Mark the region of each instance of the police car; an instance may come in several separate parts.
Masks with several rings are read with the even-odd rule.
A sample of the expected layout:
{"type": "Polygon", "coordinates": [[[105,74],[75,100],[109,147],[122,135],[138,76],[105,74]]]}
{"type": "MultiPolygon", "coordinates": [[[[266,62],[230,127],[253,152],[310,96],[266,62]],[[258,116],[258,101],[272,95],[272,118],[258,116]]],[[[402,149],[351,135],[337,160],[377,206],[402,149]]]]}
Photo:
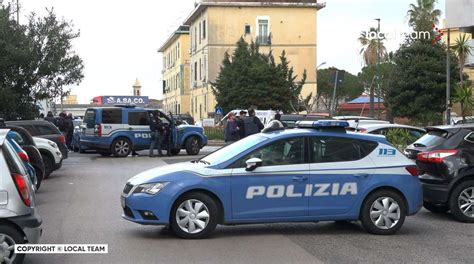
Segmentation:
{"type": "Polygon", "coordinates": [[[128,180],[121,195],[124,219],[144,225],[168,225],[181,238],[201,238],[210,234],[218,224],[244,224],[251,223],[359,220],[369,233],[385,235],[392,234],[401,228],[407,215],[418,213],[422,205],[422,192],[416,165],[391,145],[383,136],[346,132],[344,128],[348,125],[346,121],[321,120],[300,122],[297,129],[281,129],[253,135],[218,150],[198,160],[148,170],[128,180]]]}
{"type": "Polygon", "coordinates": [[[189,155],[197,155],[204,146],[207,145],[207,138],[202,127],[191,125],[181,125],[177,126],[172,116],[168,116],[159,110],[142,108],[131,105],[120,105],[113,107],[94,107],[86,110],[79,138],[80,142],[79,150],[84,148],[96,150],[103,156],[113,155],[117,157],[125,157],[129,155],[132,150],[143,150],[149,148],[151,141],[151,134],[149,125],[150,121],[150,113],[157,112],[161,114],[161,119],[169,134],[163,141],[163,149],[167,149],[169,144],[170,154],[176,155],[184,148],[189,155]]]}

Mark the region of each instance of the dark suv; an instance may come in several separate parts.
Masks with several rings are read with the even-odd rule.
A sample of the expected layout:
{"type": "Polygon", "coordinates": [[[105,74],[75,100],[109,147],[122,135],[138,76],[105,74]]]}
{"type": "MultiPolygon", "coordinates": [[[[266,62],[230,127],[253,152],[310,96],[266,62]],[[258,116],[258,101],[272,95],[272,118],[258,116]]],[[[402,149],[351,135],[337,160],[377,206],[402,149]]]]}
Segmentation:
{"type": "Polygon", "coordinates": [[[447,212],[449,209],[456,219],[463,222],[474,222],[474,124],[468,124],[464,125],[450,126],[426,127],[428,133],[416,141],[406,149],[405,154],[412,159],[416,159],[420,174],[420,180],[423,186],[424,207],[429,210],[436,213],[447,212]]]}

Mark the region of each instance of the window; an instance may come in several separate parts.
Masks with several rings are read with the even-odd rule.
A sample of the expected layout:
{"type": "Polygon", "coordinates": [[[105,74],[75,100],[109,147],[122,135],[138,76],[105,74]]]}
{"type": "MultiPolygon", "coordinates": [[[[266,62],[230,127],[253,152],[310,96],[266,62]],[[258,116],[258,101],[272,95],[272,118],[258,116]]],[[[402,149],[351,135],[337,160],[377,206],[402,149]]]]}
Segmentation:
{"type": "Polygon", "coordinates": [[[121,124],[122,122],[122,109],[103,109],[102,112],[102,123],[109,124],[121,124]]]}
{"type": "Polygon", "coordinates": [[[204,55],[203,71],[204,77],[204,81],[208,80],[207,79],[207,55],[204,55]]]}
{"type": "Polygon", "coordinates": [[[197,31],[197,27],[194,28],[194,33],[193,37],[194,41],[194,48],[193,50],[195,51],[197,47],[197,44],[196,39],[198,38],[197,31]]]}
{"type": "Polygon", "coordinates": [[[249,25],[245,25],[244,33],[247,34],[251,34],[251,26],[249,25]]]}
{"type": "Polygon", "coordinates": [[[129,112],[128,115],[128,124],[131,125],[149,125],[149,117],[147,112],[129,112]]]}
{"type": "Polygon", "coordinates": [[[353,161],[362,159],[368,155],[379,145],[375,142],[348,138],[328,137],[313,137],[310,144],[311,158],[311,163],[341,162],[353,161]]]}
{"type": "Polygon", "coordinates": [[[199,79],[202,80],[202,61],[203,60],[199,59],[199,79]]]}
{"type": "Polygon", "coordinates": [[[202,38],[205,39],[206,39],[206,20],[203,20],[202,25],[202,38]]]}
{"type": "Polygon", "coordinates": [[[196,61],[194,64],[194,81],[197,81],[197,69],[198,65],[196,61]]]}
{"type": "Polygon", "coordinates": [[[58,132],[56,128],[55,130],[54,127],[46,125],[37,125],[36,127],[38,131],[39,134],[37,135],[50,135],[59,134],[59,130],[58,132]]]}
{"type": "Polygon", "coordinates": [[[85,123],[87,128],[94,128],[95,122],[95,118],[96,114],[95,110],[91,109],[87,109],[83,121],[83,123],[85,123]]]}
{"type": "Polygon", "coordinates": [[[180,44],[178,41],[177,46],[177,56],[179,60],[180,57],[180,44]]]}
{"type": "Polygon", "coordinates": [[[262,44],[268,44],[269,42],[269,20],[267,19],[259,19],[257,20],[258,28],[257,43],[262,44]]]}
{"type": "Polygon", "coordinates": [[[203,24],[199,23],[199,44],[201,44],[202,34],[202,25],[203,24]]]}
{"type": "Polygon", "coordinates": [[[273,166],[286,165],[301,164],[305,163],[304,158],[304,140],[303,136],[298,138],[293,138],[276,141],[269,144],[245,156],[241,159],[235,163],[234,168],[241,168],[246,167],[246,160],[253,158],[258,158],[262,160],[262,166],[273,166]]]}

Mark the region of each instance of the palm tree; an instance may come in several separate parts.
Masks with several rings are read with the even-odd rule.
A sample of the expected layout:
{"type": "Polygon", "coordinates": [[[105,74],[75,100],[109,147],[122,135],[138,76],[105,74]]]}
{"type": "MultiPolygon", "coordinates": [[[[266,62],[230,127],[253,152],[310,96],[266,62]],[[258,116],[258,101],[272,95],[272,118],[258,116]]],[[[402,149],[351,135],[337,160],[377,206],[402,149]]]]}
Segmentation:
{"type": "Polygon", "coordinates": [[[465,83],[459,83],[455,89],[454,98],[453,97],[454,102],[460,103],[461,107],[461,113],[463,121],[464,123],[465,121],[465,117],[467,113],[471,113],[474,106],[473,91],[472,93],[473,86],[472,86],[467,82],[465,83]]]}
{"type": "Polygon", "coordinates": [[[435,4],[438,0],[417,0],[417,4],[410,4],[410,8],[407,13],[409,18],[408,22],[411,27],[416,31],[432,31],[434,24],[439,24],[439,16],[441,15],[441,11],[439,9],[435,9],[435,4]]]}
{"type": "MultiPolygon", "coordinates": [[[[378,51],[377,47],[378,43],[378,38],[368,38],[371,32],[377,32],[376,28],[371,27],[369,32],[362,31],[358,39],[362,46],[360,53],[366,66],[371,66],[377,64],[377,53],[378,51]]],[[[386,48],[383,43],[384,37],[380,41],[380,57],[381,61],[384,61],[387,55],[386,48]]]]}
{"type": "Polygon", "coordinates": [[[455,53],[458,58],[460,71],[460,78],[461,86],[463,85],[464,81],[464,73],[463,73],[466,60],[467,56],[472,54],[472,49],[474,48],[469,45],[469,40],[466,36],[466,34],[462,34],[464,35],[460,35],[456,40],[455,43],[452,47],[455,53]]]}

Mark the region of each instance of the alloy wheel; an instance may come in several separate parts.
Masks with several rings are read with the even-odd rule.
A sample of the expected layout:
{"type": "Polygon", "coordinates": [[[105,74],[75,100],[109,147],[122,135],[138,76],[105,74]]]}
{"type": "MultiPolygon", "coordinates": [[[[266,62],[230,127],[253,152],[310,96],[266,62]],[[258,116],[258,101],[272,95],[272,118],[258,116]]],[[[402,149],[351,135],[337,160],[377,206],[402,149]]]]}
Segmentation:
{"type": "Polygon", "coordinates": [[[9,236],[5,234],[0,234],[0,263],[13,263],[16,257],[16,253],[15,255],[14,250],[15,241],[9,236]]]}
{"type": "Polygon", "coordinates": [[[474,187],[468,187],[461,192],[458,198],[458,205],[461,211],[465,216],[470,217],[474,217],[474,187]]]}
{"type": "Polygon", "coordinates": [[[115,145],[115,153],[117,153],[119,155],[126,155],[129,151],[130,146],[129,145],[125,140],[119,140],[115,145]]]}
{"type": "Polygon", "coordinates": [[[399,204],[393,199],[389,197],[380,197],[374,201],[370,209],[370,218],[373,224],[378,228],[387,230],[392,228],[397,225],[400,219],[401,214],[401,210],[399,204]]]}
{"type": "Polygon", "coordinates": [[[202,202],[198,200],[194,199],[190,199],[181,203],[178,207],[176,213],[176,220],[178,225],[180,229],[187,233],[191,234],[195,234],[201,232],[205,229],[209,222],[210,217],[209,210],[206,205],[202,202]]]}

